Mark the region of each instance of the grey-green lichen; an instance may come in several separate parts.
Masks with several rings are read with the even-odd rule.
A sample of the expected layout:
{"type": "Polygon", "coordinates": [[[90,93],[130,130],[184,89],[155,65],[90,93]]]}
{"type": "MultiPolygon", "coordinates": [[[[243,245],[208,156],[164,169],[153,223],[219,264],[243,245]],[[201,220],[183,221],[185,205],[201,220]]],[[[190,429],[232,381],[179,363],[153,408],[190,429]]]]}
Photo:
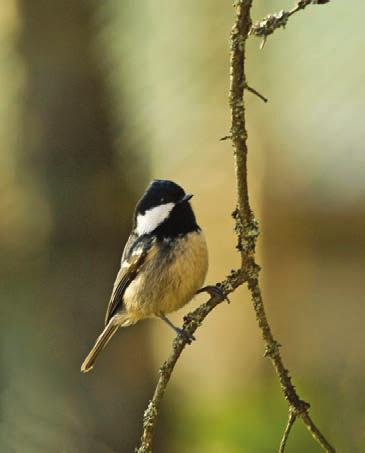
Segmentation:
{"type": "Polygon", "coordinates": [[[271,35],[276,30],[280,28],[284,28],[287,24],[289,18],[295,13],[303,9],[312,4],[324,4],[329,2],[331,0],[299,0],[293,9],[289,11],[282,10],[278,12],[268,15],[263,19],[253,24],[248,34],[263,38],[263,44],[265,43],[267,36],[271,35]]]}
{"type": "Polygon", "coordinates": [[[157,415],[157,410],[154,402],[152,401],[150,401],[147,408],[144,413],[143,420],[143,425],[144,429],[145,429],[152,426],[157,415]]]}
{"type": "Polygon", "coordinates": [[[266,37],[274,32],[278,28],[285,27],[290,16],[289,12],[282,10],[281,11],[269,15],[260,21],[256,23],[251,27],[250,34],[259,37],[266,37]]]}
{"type": "Polygon", "coordinates": [[[281,344],[275,340],[272,341],[272,342],[266,345],[264,356],[266,357],[271,356],[269,357],[273,357],[280,354],[279,348],[281,347],[281,344]]]}

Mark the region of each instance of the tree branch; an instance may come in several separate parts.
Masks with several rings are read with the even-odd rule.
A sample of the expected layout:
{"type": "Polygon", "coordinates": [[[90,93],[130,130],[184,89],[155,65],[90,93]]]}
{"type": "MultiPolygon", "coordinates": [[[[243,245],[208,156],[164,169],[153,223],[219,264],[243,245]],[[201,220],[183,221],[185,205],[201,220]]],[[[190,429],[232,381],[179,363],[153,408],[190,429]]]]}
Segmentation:
{"type": "Polygon", "coordinates": [[[231,274],[222,282],[217,285],[222,291],[221,295],[217,294],[213,296],[205,303],[201,305],[195,310],[184,317],[183,329],[186,335],[179,335],[174,339],[172,351],[169,357],[159,370],[160,376],[152,398],[144,414],[143,421],[143,431],[140,446],[137,451],[139,453],[148,453],[152,452],[152,444],[155,427],[162,399],[176,363],[188,342],[191,337],[209,313],[219,304],[225,300],[227,295],[234,291],[237,287],[243,284],[247,279],[242,269],[231,271],[231,274]]]}
{"type": "MultiPolygon", "coordinates": [[[[259,232],[257,223],[251,210],[248,193],[247,176],[247,137],[244,101],[243,97],[246,84],[245,67],[245,45],[251,26],[250,12],[253,0],[240,0],[236,6],[236,21],[231,34],[231,82],[229,98],[231,109],[231,134],[236,167],[236,171],[238,206],[235,213],[236,223],[236,230],[238,238],[238,248],[241,253],[242,268],[247,276],[247,282],[259,326],[261,330],[265,345],[265,356],[269,357],[276,371],[285,398],[289,404],[289,410],[296,416],[300,416],[308,429],[326,452],[336,452],[313,422],[308,414],[309,404],[300,399],[292,382],[288,371],[285,367],[279,350],[280,345],[274,338],[266,315],[259,283],[259,267],[255,261],[255,255],[256,243],[259,232]]],[[[297,8],[303,9],[308,1],[303,0],[297,4],[297,8]]]]}
{"type": "Polygon", "coordinates": [[[265,345],[265,356],[269,357],[275,369],[285,398],[289,405],[289,420],[281,444],[284,448],[292,426],[296,418],[300,417],[311,433],[324,450],[331,453],[336,452],[311,419],[308,412],[309,404],[300,399],[293,385],[288,371],[284,366],[279,349],[280,345],[274,338],[265,311],[259,283],[259,275],[260,267],[256,264],[255,257],[256,242],[259,234],[258,223],[254,216],[250,206],[247,181],[247,138],[244,97],[244,90],[248,87],[245,74],[245,61],[246,41],[252,28],[250,12],[253,0],[237,0],[235,5],[236,11],[236,18],[231,33],[230,87],[229,96],[229,102],[231,110],[231,124],[230,137],[234,151],[237,199],[237,207],[232,214],[235,220],[235,229],[238,242],[236,247],[240,251],[241,259],[241,268],[233,272],[222,282],[217,285],[222,291],[222,295],[216,294],[184,318],[183,329],[187,336],[178,336],[174,339],[172,352],[160,369],[160,374],[154,394],[144,414],[141,443],[137,453],[151,453],[154,432],[162,400],[176,363],[190,338],[210,312],[225,299],[227,295],[246,282],[250,292],[258,324],[261,330],[265,345]]]}
{"type": "Polygon", "coordinates": [[[251,27],[250,34],[259,37],[263,38],[260,47],[262,49],[266,42],[268,36],[273,33],[276,29],[281,28],[285,28],[289,18],[294,14],[312,4],[324,4],[329,2],[331,0],[299,0],[295,6],[290,11],[286,11],[282,10],[279,12],[271,14],[267,16],[262,20],[257,22],[251,27]]]}
{"type": "Polygon", "coordinates": [[[296,416],[294,412],[290,410],[289,409],[289,413],[288,422],[284,432],[283,435],[280,445],[279,449],[279,453],[284,453],[284,452],[289,435],[292,427],[296,419],[296,416]]]}

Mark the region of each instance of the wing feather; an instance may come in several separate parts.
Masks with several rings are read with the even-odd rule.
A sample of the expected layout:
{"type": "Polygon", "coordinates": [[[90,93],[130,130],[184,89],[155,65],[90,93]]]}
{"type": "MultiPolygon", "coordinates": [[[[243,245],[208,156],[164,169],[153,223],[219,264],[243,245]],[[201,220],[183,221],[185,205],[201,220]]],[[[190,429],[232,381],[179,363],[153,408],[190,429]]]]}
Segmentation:
{"type": "Polygon", "coordinates": [[[140,241],[136,240],[134,246],[130,246],[130,240],[127,244],[123,256],[120,269],[118,273],[114,284],[112,293],[105,316],[105,325],[109,322],[112,317],[119,310],[123,304],[123,296],[126,289],[136,276],[137,275],[147,256],[151,246],[151,241],[140,241]]]}

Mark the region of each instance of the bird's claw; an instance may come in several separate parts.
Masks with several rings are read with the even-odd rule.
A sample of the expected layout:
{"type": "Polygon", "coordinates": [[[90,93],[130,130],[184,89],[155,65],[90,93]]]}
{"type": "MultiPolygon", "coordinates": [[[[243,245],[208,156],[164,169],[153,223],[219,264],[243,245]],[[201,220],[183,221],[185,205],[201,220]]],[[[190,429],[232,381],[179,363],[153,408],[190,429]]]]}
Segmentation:
{"type": "Polygon", "coordinates": [[[226,295],[221,287],[217,285],[209,285],[202,288],[197,291],[197,294],[201,293],[206,292],[212,297],[218,296],[219,297],[228,302],[226,303],[230,303],[230,301],[227,295],[226,295]]]}

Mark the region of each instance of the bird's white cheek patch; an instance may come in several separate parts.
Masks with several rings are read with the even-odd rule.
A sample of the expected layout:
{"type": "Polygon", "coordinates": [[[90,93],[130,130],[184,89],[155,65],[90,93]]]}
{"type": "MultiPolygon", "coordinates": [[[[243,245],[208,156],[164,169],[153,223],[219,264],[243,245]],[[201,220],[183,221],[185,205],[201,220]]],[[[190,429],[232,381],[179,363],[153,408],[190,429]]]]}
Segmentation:
{"type": "Polygon", "coordinates": [[[146,211],[144,215],[138,214],[137,219],[136,233],[139,235],[151,233],[153,231],[161,224],[165,221],[174,207],[174,203],[166,203],[168,204],[163,204],[155,207],[147,211],[146,211]]]}

